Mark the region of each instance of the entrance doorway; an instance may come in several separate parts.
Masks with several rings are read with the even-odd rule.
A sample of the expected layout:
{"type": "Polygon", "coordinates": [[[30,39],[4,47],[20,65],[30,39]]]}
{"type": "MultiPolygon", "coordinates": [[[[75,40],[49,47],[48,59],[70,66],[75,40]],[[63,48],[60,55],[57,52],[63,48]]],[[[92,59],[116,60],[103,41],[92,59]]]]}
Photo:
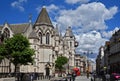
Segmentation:
{"type": "Polygon", "coordinates": [[[46,76],[49,76],[50,74],[50,70],[47,66],[46,68],[46,76]]]}

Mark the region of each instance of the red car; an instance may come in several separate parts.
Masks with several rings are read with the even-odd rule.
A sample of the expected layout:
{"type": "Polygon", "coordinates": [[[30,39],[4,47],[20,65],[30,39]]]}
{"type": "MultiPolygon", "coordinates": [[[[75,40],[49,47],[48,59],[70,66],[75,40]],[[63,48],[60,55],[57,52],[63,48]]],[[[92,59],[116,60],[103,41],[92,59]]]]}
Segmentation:
{"type": "Polygon", "coordinates": [[[117,80],[119,80],[120,78],[120,74],[118,73],[112,73],[111,78],[117,80]]]}

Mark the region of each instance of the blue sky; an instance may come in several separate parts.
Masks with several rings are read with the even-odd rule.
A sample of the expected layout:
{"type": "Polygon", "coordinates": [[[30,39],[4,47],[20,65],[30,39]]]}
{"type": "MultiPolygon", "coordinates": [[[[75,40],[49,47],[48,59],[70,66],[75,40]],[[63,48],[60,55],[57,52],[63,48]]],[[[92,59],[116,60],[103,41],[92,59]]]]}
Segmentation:
{"type": "Polygon", "coordinates": [[[105,41],[109,40],[109,39],[114,32],[115,31],[119,29],[120,25],[120,0],[1,0],[0,7],[1,12],[0,13],[0,24],[2,25],[6,22],[10,23],[8,24],[27,23],[29,19],[29,14],[32,14],[32,22],[34,23],[40,11],[43,6],[46,6],[47,10],[52,21],[54,25],[57,24],[58,24],[60,30],[64,33],[66,28],[69,26],[71,26],[76,37],[76,39],[79,43],[79,47],[77,49],[77,53],[81,53],[89,51],[87,50],[94,52],[95,54],[90,57],[93,58],[94,58],[98,52],[98,50],[100,46],[105,44],[105,41]]]}

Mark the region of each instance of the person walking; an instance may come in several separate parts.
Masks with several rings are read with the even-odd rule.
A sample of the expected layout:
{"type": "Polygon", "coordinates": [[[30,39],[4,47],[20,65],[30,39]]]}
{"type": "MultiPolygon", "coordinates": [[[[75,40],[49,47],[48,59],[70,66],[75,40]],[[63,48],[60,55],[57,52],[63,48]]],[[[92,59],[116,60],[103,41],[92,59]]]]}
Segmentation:
{"type": "Polygon", "coordinates": [[[106,81],[110,81],[110,74],[106,73],[108,74],[105,75],[106,81]]]}
{"type": "Polygon", "coordinates": [[[76,73],[74,72],[72,72],[72,81],[75,81],[76,75],[76,73]]]}
{"type": "Polygon", "coordinates": [[[26,73],[28,74],[24,74],[22,80],[23,81],[31,81],[31,79],[30,74],[26,73]]]}
{"type": "Polygon", "coordinates": [[[87,77],[89,80],[89,71],[87,69],[87,77]]]}

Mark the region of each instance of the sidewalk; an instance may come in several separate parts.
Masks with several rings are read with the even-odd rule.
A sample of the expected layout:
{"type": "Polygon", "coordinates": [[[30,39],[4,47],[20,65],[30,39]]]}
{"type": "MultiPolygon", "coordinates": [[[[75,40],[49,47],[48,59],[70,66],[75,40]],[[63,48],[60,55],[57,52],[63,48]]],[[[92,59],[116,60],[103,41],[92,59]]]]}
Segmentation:
{"type": "Polygon", "coordinates": [[[86,76],[77,76],[75,80],[76,81],[90,81],[91,77],[87,78],[86,76]]]}
{"type": "Polygon", "coordinates": [[[64,77],[53,77],[55,78],[51,78],[50,80],[49,79],[45,79],[35,80],[33,81],[49,81],[58,80],[62,79],[64,77]]]}
{"type": "Polygon", "coordinates": [[[36,81],[51,81],[48,79],[43,79],[41,80],[33,80],[36,81]]]}
{"type": "MultiPolygon", "coordinates": [[[[75,80],[76,81],[91,81],[91,77],[87,78],[86,76],[77,76],[75,80]]],[[[51,80],[48,79],[36,80],[33,81],[50,81],[55,80],[62,79],[62,77],[55,77],[53,78],[49,79],[51,80]]],[[[69,79],[68,81],[70,81],[69,79]]],[[[71,81],[72,81],[72,80],[71,79],[71,81]]]]}

